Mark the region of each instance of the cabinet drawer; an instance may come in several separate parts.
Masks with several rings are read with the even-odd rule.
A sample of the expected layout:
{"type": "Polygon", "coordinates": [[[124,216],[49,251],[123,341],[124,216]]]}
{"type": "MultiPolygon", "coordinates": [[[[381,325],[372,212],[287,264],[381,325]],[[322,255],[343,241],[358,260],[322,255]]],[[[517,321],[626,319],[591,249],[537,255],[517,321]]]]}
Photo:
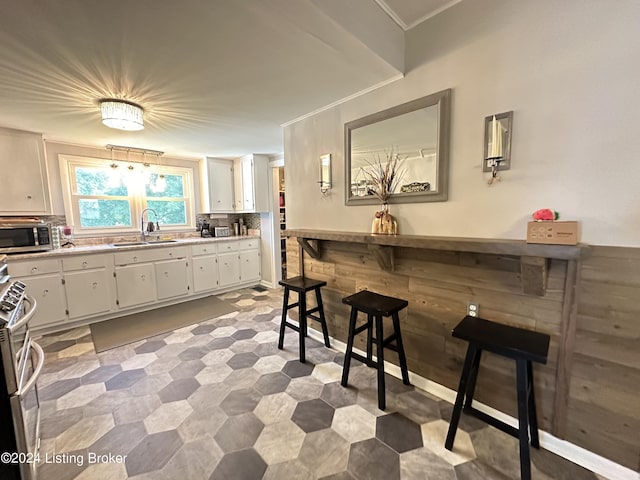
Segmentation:
{"type": "Polygon", "coordinates": [[[114,254],[115,265],[127,265],[139,263],[143,263],[174,259],[182,258],[186,258],[187,254],[187,250],[186,247],[179,247],[175,248],[158,248],[142,249],[124,252],[118,252],[114,254]]]}
{"type": "Polygon", "coordinates": [[[62,266],[64,271],[82,270],[102,267],[106,267],[108,265],[109,255],[88,255],[84,256],[75,256],[62,259],[62,266]]]}
{"type": "Polygon", "coordinates": [[[259,239],[255,238],[257,239],[245,239],[238,241],[238,246],[239,250],[244,250],[255,249],[259,248],[260,243],[259,239]]]}
{"type": "Polygon", "coordinates": [[[30,260],[15,262],[9,262],[9,274],[16,277],[52,273],[58,273],[60,270],[58,259],[33,259],[35,260],[30,260]]]}
{"type": "Polygon", "coordinates": [[[213,243],[207,243],[199,245],[195,245],[191,246],[191,252],[192,256],[197,256],[204,255],[213,254],[217,253],[217,244],[213,243]]]}
{"type": "Polygon", "coordinates": [[[238,241],[223,241],[225,242],[220,242],[218,245],[218,253],[223,253],[237,251],[238,249],[238,241]]]}

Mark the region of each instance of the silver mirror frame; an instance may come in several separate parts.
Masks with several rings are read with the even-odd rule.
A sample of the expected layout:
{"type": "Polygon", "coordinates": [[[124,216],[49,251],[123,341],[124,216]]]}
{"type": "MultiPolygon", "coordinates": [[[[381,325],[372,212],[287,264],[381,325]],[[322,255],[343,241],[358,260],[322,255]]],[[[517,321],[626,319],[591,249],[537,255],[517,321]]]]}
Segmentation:
{"type": "Polygon", "coordinates": [[[447,89],[364,117],[347,123],[344,127],[345,161],[345,205],[363,205],[380,203],[376,196],[364,197],[351,196],[351,132],[355,129],[431,106],[438,105],[437,160],[437,191],[398,193],[392,195],[388,203],[442,202],[448,200],[449,166],[450,105],[451,99],[451,89],[447,89]]]}

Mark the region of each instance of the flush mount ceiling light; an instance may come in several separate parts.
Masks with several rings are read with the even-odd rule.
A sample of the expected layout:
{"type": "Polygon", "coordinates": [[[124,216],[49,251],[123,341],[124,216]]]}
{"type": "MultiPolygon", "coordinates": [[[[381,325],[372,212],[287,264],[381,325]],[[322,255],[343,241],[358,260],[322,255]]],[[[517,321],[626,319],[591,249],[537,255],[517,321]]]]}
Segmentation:
{"type": "Polygon", "coordinates": [[[100,105],[102,118],[102,123],[108,127],[118,129],[130,131],[140,130],[144,128],[143,121],[143,111],[142,107],[134,103],[128,101],[116,99],[107,99],[100,101],[100,105]]]}

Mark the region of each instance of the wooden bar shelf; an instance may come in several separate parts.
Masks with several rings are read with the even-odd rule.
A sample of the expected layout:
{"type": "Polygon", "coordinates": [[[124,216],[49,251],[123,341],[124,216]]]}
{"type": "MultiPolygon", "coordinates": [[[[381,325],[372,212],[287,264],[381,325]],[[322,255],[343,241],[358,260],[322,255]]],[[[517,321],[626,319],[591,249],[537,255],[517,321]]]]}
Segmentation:
{"type": "Polygon", "coordinates": [[[296,237],[298,242],[309,256],[316,259],[322,259],[322,241],[330,241],[366,244],[382,270],[394,271],[394,247],[412,248],[512,256],[520,257],[522,288],[525,294],[537,296],[545,296],[549,259],[578,260],[588,248],[584,243],[575,246],[534,244],[529,244],[522,240],[494,239],[405,235],[384,235],[355,232],[303,229],[288,229],[283,232],[286,237],[296,237]]]}

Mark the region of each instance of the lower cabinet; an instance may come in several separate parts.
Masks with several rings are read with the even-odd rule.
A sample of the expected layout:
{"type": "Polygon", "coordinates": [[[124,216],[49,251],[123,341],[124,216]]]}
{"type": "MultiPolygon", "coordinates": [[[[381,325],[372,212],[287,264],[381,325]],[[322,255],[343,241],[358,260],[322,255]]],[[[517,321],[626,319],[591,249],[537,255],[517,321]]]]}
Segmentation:
{"type": "Polygon", "coordinates": [[[59,274],[48,274],[44,275],[21,277],[14,278],[23,282],[27,287],[26,293],[36,300],[37,304],[37,309],[29,324],[32,327],[39,327],[57,323],[63,323],[67,318],[67,307],[65,295],[65,287],[62,282],[62,276],[59,274]]]}
{"type": "Polygon", "coordinates": [[[118,303],[120,308],[127,308],[152,302],[156,300],[156,286],[154,265],[151,263],[145,263],[141,264],[136,264],[120,266],[115,266],[118,303]]]}
{"type": "Polygon", "coordinates": [[[206,256],[195,257],[192,259],[193,275],[193,284],[194,292],[198,293],[218,288],[219,284],[218,267],[218,259],[217,255],[204,255],[206,256]]]}
{"type": "Polygon", "coordinates": [[[188,270],[188,262],[184,259],[177,259],[158,262],[155,263],[155,269],[157,292],[157,296],[158,300],[187,295],[189,293],[188,270]]]}
{"type": "Polygon", "coordinates": [[[64,277],[69,316],[72,319],[104,313],[110,311],[112,306],[112,298],[110,284],[111,277],[105,268],[84,271],[70,272],[65,273],[64,277]]]}
{"type": "Polygon", "coordinates": [[[261,264],[259,251],[257,250],[240,251],[240,280],[243,281],[259,280],[261,275],[261,264]]]}
{"type": "Polygon", "coordinates": [[[239,255],[237,251],[218,255],[219,281],[220,287],[223,287],[235,284],[240,282],[240,266],[239,255]]]}

